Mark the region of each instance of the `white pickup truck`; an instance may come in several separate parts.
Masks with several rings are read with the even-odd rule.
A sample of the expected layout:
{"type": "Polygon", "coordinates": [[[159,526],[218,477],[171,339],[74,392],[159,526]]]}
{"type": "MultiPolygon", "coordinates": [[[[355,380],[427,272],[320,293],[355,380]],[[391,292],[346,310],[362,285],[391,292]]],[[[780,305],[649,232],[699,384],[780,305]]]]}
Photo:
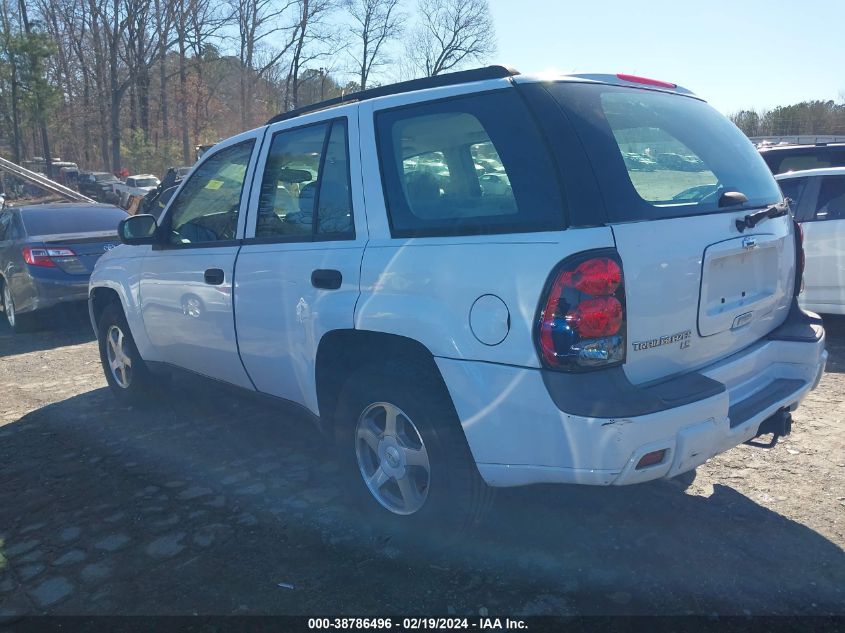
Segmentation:
{"type": "Polygon", "coordinates": [[[124,401],[149,400],[162,373],[179,368],[299,406],[333,434],[353,500],[373,518],[401,527],[463,526],[483,509],[491,487],[546,483],[625,485],[687,473],[711,457],[761,434],[788,434],[791,412],[821,378],[827,356],[821,319],[797,307],[803,264],[802,245],[783,195],[760,155],[733,124],[689,91],[669,83],[625,75],[523,76],[503,67],[490,67],[373,89],[274,118],[267,125],[215,144],[182,183],[161,216],[137,215],[120,224],[121,245],[101,257],[90,280],[90,312],[109,386],[124,401]],[[483,187],[486,172],[507,180],[507,186],[483,187]]]}
{"type": "Polygon", "coordinates": [[[112,186],[119,199],[119,205],[125,209],[129,208],[131,200],[133,196],[142,198],[159,185],[160,181],[156,176],[149,174],[144,174],[127,177],[123,183],[117,183],[112,186]]]}

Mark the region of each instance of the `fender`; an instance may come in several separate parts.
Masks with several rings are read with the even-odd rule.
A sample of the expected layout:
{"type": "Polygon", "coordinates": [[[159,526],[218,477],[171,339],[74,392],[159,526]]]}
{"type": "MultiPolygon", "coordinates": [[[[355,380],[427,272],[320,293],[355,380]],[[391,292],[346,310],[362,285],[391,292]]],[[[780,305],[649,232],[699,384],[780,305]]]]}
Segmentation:
{"type": "Polygon", "coordinates": [[[149,246],[135,246],[121,245],[100,257],[91,275],[89,285],[89,316],[96,334],[98,326],[94,314],[91,299],[96,288],[106,288],[115,292],[118,296],[134,340],[140,354],[146,360],[157,360],[155,351],[148,338],[141,318],[139,284],[143,259],[150,250],[149,246]]]}

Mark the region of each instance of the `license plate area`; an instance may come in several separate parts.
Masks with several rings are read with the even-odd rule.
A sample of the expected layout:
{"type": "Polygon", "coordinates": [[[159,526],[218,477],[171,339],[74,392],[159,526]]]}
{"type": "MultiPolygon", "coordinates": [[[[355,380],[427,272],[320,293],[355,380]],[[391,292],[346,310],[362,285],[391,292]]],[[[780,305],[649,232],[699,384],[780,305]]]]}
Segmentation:
{"type": "Polygon", "coordinates": [[[757,235],[752,238],[745,237],[714,244],[705,249],[703,264],[701,292],[698,319],[699,334],[704,337],[713,335],[729,330],[739,330],[772,311],[779,295],[782,273],[780,266],[783,239],[770,235],[757,235]]]}

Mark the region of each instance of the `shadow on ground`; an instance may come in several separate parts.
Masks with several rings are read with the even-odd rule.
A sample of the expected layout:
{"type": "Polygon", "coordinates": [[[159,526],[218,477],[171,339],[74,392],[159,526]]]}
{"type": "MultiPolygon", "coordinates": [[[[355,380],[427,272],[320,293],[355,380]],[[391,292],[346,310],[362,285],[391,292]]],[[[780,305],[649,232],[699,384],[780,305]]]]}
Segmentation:
{"type": "Polygon", "coordinates": [[[37,351],[41,351],[93,341],[94,335],[85,304],[60,307],[38,315],[35,331],[22,334],[15,334],[8,325],[4,314],[0,313],[0,358],[37,351]]]}
{"type": "Polygon", "coordinates": [[[120,408],[103,388],[44,407],[0,429],[0,539],[0,613],[124,613],[463,614],[477,614],[483,606],[490,614],[655,613],[843,613],[845,553],[818,533],[770,511],[728,486],[717,485],[710,497],[692,496],[670,483],[616,489],[541,487],[501,491],[485,525],[443,554],[431,556],[428,546],[437,544],[438,534],[409,553],[360,533],[345,510],[331,450],[307,420],[209,388],[197,381],[176,381],[170,394],[146,410],[120,408]]]}

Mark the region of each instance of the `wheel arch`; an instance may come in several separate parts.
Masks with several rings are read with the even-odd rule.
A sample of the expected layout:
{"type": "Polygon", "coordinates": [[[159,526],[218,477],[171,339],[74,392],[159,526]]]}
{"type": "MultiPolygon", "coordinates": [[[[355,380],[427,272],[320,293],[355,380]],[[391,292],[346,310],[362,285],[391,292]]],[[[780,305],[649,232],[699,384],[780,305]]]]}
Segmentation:
{"type": "Polygon", "coordinates": [[[319,413],[324,420],[331,422],[337,403],[338,396],[345,380],[361,367],[374,363],[387,362],[398,358],[412,360],[422,363],[440,382],[448,396],[448,390],[431,352],[420,341],[404,336],[374,331],[351,329],[341,329],[328,332],[321,338],[316,355],[315,376],[319,413]]]}
{"type": "Polygon", "coordinates": [[[101,316],[106,307],[111,304],[115,304],[119,306],[124,313],[126,312],[121,300],[119,293],[113,288],[102,286],[91,288],[89,295],[89,313],[93,327],[96,333],[101,316]]]}

